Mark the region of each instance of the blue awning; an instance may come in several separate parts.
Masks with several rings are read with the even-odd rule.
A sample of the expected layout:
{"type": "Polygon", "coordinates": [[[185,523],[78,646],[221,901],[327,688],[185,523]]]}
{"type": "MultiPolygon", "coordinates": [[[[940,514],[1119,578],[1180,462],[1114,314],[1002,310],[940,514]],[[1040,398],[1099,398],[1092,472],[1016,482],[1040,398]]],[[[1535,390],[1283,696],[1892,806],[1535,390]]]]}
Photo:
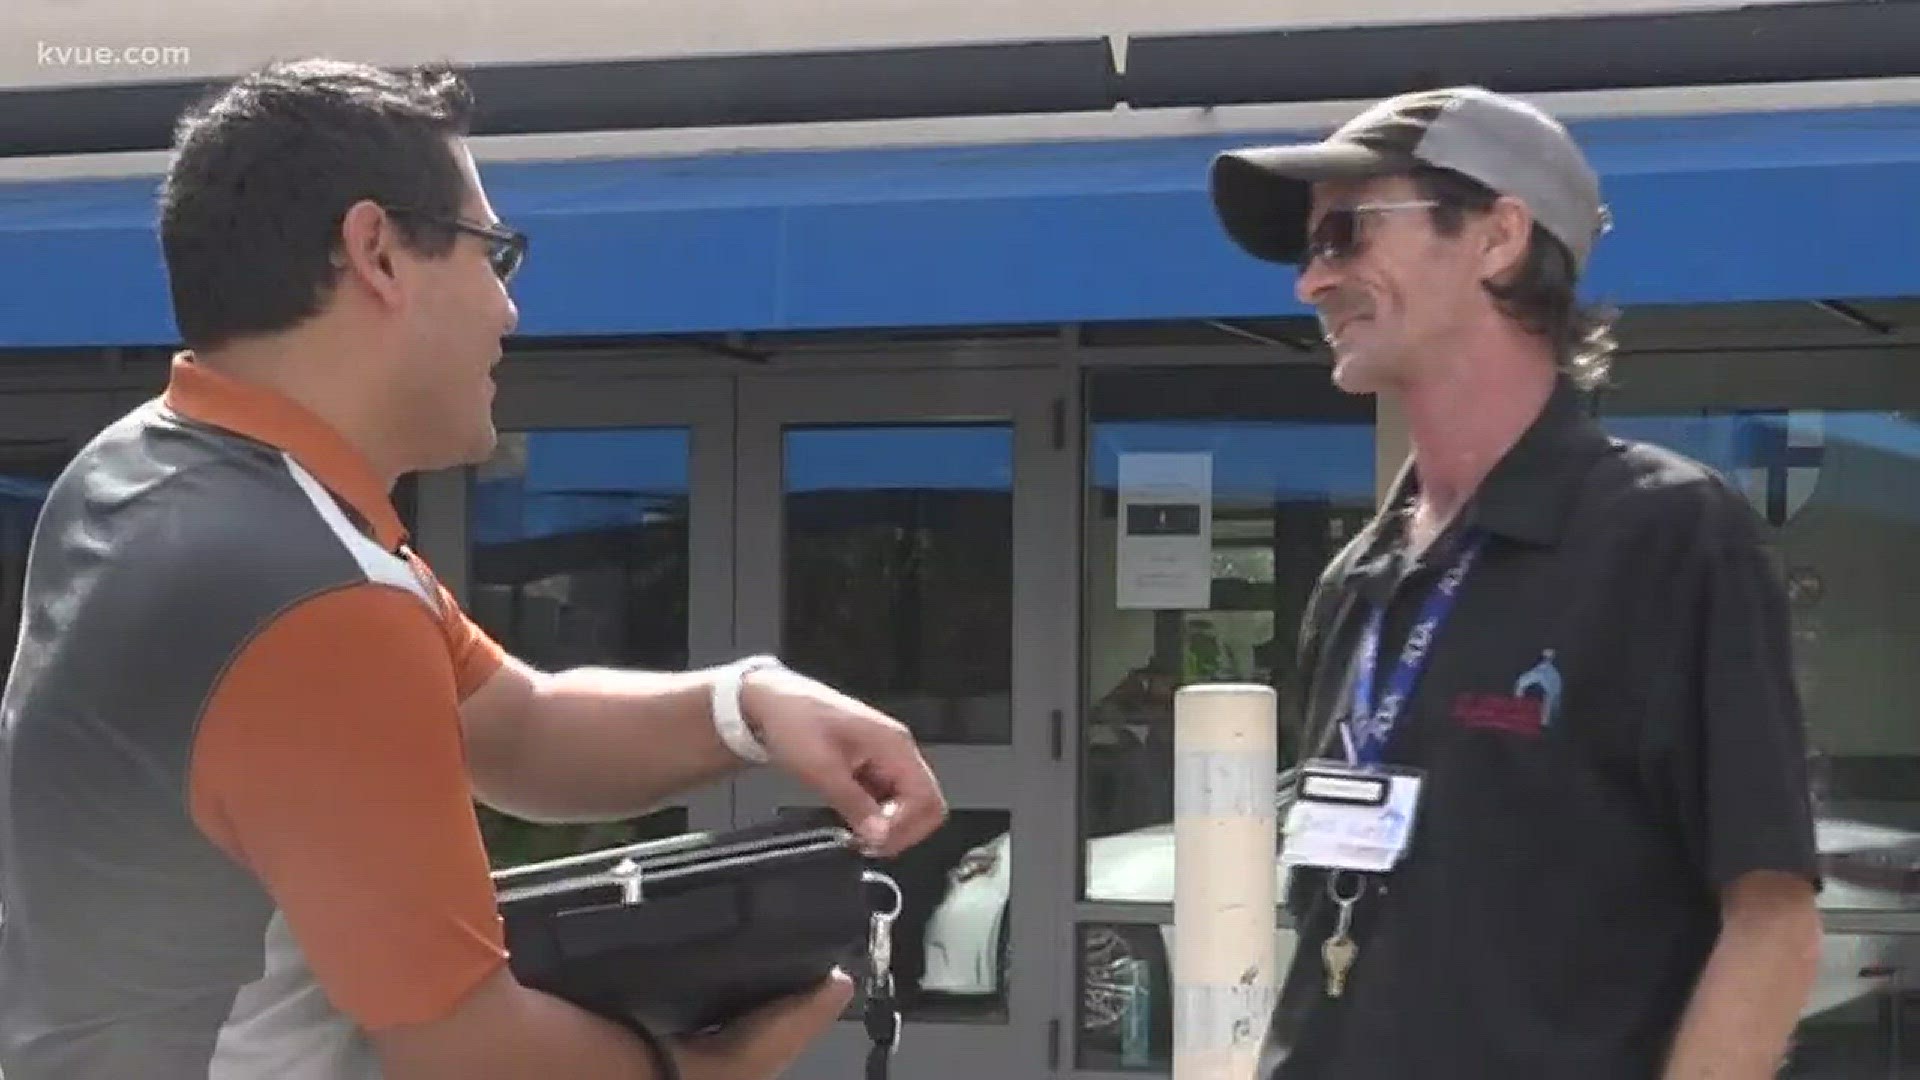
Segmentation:
{"type": "MultiPolygon", "coordinates": [[[[1217,150],[1254,139],[1213,137],[999,146],[718,154],[684,158],[492,165],[484,171],[496,209],[534,237],[531,259],[515,290],[525,335],[648,334],[1269,316],[1298,312],[1289,272],[1247,259],[1219,233],[1205,193],[1206,165],[1217,150]]],[[[1595,258],[1588,291],[1617,305],[1919,295],[1920,107],[1603,120],[1576,126],[1604,179],[1617,224],[1595,258]]],[[[171,343],[175,338],[153,220],[154,182],[143,180],[0,183],[0,346],[171,343]]]]}

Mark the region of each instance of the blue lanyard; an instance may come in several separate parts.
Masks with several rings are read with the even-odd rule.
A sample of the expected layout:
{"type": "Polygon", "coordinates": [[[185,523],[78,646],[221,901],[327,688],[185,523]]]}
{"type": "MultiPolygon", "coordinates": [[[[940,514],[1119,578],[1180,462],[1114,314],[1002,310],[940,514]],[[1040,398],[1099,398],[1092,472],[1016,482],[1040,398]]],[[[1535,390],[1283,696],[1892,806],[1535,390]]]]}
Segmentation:
{"type": "Polygon", "coordinates": [[[1427,662],[1439,630],[1453,608],[1461,585],[1483,546],[1484,536],[1476,535],[1464,545],[1457,559],[1444,573],[1422,607],[1391,674],[1385,695],[1374,705],[1375,674],[1387,605],[1377,606],[1363,632],[1356,660],[1349,718],[1341,725],[1349,762],[1366,768],[1380,764],[1388,741],[1427,662]]]}

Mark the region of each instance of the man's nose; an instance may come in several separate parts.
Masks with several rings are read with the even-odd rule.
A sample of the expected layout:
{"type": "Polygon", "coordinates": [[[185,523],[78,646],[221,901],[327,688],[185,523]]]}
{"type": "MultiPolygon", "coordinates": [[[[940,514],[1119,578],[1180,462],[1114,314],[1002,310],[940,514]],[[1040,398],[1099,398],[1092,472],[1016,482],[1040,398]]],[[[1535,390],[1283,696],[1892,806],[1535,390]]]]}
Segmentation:
{"type": "Polygon", "coordinates": [[[1317,299],[1334,285],[1338,276],[1327,266],[1326,260],[1317,258],[1310,252],[1304,256],[1296,280],[1296,296],[1301,302],[1310,306],[1317,306],[1317,299]]]}

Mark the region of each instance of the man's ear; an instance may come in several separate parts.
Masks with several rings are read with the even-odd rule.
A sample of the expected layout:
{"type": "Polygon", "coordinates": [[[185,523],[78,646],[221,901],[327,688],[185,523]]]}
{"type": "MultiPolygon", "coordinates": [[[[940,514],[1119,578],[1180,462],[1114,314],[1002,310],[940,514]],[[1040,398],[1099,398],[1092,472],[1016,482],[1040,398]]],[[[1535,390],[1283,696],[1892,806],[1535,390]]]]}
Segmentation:
{"type": "Polygon", "coordinates": [[[1533,231],[1533,217],[1524,204],[1511,197],[1503,196],[1495,201],[1482,220],[1481,278],[1490,283],[1505,283],[1520,271],[1528,253],[1533,231]]]}
{"type": "Polygon", "coordinates": [[[395,252],[399,239],[393,219],[382,207],[370,200],[361,200],[350,207],[342,219],[334,262],[347,278],[356,281],[382,301],[396,304],[401,296],[395,266],[395,252]]]}

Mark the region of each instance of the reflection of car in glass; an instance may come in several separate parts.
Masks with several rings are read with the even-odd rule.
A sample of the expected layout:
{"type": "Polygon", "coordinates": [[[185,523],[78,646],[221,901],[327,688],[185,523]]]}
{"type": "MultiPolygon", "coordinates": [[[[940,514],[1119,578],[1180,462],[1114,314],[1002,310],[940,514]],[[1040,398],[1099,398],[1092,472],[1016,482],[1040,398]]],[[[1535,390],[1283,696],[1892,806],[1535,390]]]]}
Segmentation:
{"type": "MultiPolygon", "coordinates": [[[[962,997],[1002,993],[1007,970],[1004,925],[1009,893],[1010,836],[1002,834],[970,850],[950,874],[946,894],[934,912],[926,932],[923,990],[962,997]]],[[[1818,839],[1827,883],[1820,903],[1825,909],[1920,910],[1920,833],[1828,816],[1818,821],[1818,839]]],[[[1091,926],[1082,935],[1082,1027],[1092,1032],[1119,1024],[1134,986],[1132,960],[1148,961],[1150,999],[1159,1013],[1170,1000],[1173,926],[1091,926]]],[[[1889,989],[1920,989],[1920,940],[1830,933],[1825,942],[1820,976],[1804,1016],[1808,1018],[1889,989]]],[[[1104,901],[1170,904],[1175,894],[1174,826],[1158,824],[1092,840],[1087,845],[1087,895],[1104,901]]],[[[1281,934],[1278,972],[1291,959],[1292,935],[1281,934]]],[[[1276,896],[1283,895],[1288,871],[1276,861],[1276,896]]],[[[1166,1016],[1157,1017],[1156,1044],[1165,1037],[1166,1016]]]]}

